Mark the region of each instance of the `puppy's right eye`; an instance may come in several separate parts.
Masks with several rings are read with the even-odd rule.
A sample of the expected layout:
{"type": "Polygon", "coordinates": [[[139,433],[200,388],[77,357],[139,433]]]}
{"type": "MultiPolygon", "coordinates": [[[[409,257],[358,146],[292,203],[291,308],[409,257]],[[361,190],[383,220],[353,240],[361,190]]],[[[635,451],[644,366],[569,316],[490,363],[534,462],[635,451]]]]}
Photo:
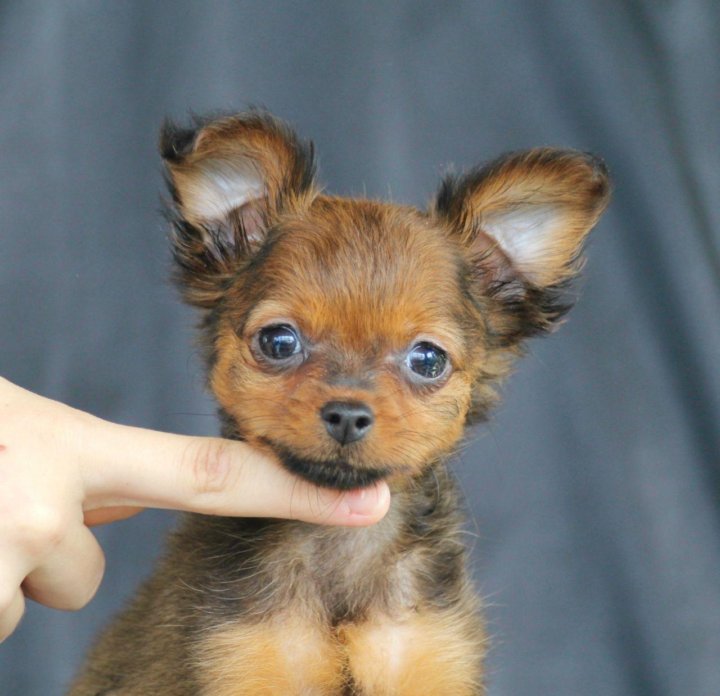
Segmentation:
{"type": "Polygon", "coordinates": [[[296,332],[291,326],[285,325],[275,325],[261,329],[258,335],[258,341],[261,352],[267,357],[273,360],[285,360],[300,352],[302,347],[301,342],[296,332]]]}

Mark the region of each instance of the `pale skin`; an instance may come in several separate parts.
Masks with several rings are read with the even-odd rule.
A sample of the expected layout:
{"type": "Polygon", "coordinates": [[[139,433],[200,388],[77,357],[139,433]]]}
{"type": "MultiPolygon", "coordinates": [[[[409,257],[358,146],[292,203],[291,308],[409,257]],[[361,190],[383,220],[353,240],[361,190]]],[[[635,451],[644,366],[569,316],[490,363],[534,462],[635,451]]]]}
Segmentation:
{"type": "Polygon", "coordinates": [[[73,610],[85,606],[96,593],[104,571],[104,555],[89,526],[121,520],[149,507],[173,509],[220,515],[288,518],[329,525],[364,526],[377,522],[388,510],[391,495],[384,482],[367,489],[343,493],[317,488],[289,474],[275,460],[243,443],[214,438],[182,436],[115,424],[27,391],[0,377],[0,643],[15,630],[24,612],[26,597],[56,609],[73,610]]]}

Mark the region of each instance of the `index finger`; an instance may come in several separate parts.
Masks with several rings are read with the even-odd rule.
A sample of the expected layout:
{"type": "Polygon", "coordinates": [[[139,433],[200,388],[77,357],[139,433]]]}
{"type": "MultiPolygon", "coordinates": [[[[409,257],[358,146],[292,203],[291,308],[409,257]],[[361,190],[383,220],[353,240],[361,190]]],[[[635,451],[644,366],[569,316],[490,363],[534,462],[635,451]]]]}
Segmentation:
{"type": "Polygon", "coordinates": [[[365,525],[377,522],[389,508],[390,498],[386,484],[381,484],[365,491],[344,493],[318,488],[290,474],[274,460],[245,443],[215,438],[201,438],[159,432],[98,421],[87,438],[84,456],[84,477],[89,508],[124,506],[158,507],[222,515],[295,518],[331,524],[365,525]]]}

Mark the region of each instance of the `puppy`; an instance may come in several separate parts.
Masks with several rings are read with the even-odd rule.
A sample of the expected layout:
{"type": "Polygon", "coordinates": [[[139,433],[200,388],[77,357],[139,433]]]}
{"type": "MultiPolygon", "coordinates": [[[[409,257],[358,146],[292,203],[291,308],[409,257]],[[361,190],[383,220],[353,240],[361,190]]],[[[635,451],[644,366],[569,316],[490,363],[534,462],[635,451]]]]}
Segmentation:
{"type": "Polygon", "coordinates": [[[484,418],[496,400],[496,390],[528,337],[550,331],[569,309],[565,288],[578,270],[582,243],[607,203],[609,188],[605,167],[593,156],[571,150],[539,149],[510,154],[462,176],[446,176],[427,212],[383,202],[329,196],[316,187],[312,147],[267,113],[251,112],[197,123],[189,130],[165,124],[160,141],[174,203],[171,212],[177,279],[187,302],[201,309],[210,387],[218,401],[224,435],[269,451],[293,473],[325,488],[354,489],[385,479],[393,492],[391,510],[381,522],[370,528],[327,528],[294,521],[187,516],[155,573],[101,639],[70,693],[74,696],[113,694],[125,696],[467,696],[483,694],[482,665],[485,641],[477,599],[468,577],[457,492],[446,465],[468,422],[484,418]]]}

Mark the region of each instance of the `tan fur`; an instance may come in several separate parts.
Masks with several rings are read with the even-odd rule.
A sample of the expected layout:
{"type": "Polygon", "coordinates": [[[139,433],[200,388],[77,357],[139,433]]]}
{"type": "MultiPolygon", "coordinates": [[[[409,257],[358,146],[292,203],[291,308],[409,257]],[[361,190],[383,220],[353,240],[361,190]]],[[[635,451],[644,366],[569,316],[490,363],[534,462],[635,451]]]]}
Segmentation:
{"type": "Polygon", "coordinates": [[[200,643],[195,656],[200,676],[201,690],[199,696],[334,696],[340,692],[345,682],[342,646],[332,636],[328,627],[296,615],[280,616],[267,623],[233,625],[215,630],[200,643]],[[238,655],[243,655],[243,659],[238,661],[238,655]]]}
{"type": "Polygon", "coordinates": [[[205,638],[198,648],[196,658],[201,675],[202,696],[334,696],[343,691],[359,696],[471,696],[478,693],[481,655],[478,649],[477,625],[468,621],[468,613],[450,612],[408,613],[396,620],[382,614],[359,623],[344,624],[333,630],[324,623],[304,620],[296,615],[280,616],[265,624],[242,624],[220,628],[205,638]]]}
{"type": "Polygon", "coordinates": [[[480,667],[483,657],[475,626],[469,622],[467,613],[451,612],[410,613],[397,621],[380,615],[361,624],[351,624],[341,629],[356,693],[365,696],[445,696],[472,696],[480,693],[480,667]]]}

